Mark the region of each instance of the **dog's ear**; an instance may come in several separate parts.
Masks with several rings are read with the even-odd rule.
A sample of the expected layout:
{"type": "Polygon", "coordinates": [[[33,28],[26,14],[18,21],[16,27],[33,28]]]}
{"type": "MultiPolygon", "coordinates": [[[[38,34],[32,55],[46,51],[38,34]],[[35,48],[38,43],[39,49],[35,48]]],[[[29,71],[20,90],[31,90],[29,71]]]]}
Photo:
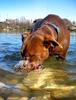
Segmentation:
{"type": "Polygon", "coordinates": [[[50,40],[50,42],[55,48],[55,46],[59,46],[60,48],[64,48],[60,45],[62,44],[60,44],[55,40],[50,40]]]}
{"type": "Polygon", "coordinates": [[[60,44],[55,40],[47,40],[49,41],[44,41],[43,43],[46,48],[51,48],[49,47],[55,48],[56,46],[60,46],[58,47],[62,49],[64,48],[60,45],[62,44],[60,44]]]}
{"type": "Polygon", "coordinates": [[[29,36],[30,32],[25,32],[23,33],[22,34],[22,41],[23,43],[28,36],[29,36]]]}

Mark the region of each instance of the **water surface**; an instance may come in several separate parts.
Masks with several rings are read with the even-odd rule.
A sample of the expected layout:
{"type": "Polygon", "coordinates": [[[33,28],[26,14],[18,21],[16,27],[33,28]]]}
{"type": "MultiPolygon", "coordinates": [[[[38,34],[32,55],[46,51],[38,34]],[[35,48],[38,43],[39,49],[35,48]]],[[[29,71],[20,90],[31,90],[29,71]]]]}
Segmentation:
{"type": "MultiPolygon", "coordinates": [[[[66,57],[66,61],[62,62],[61,61],[57,61],[55,57],[50,58],[50,56],[44,63],[44,68],[39,70],[32,71],[28,73],[22,72],[24,73],[19,73],[15,72],[13,68],[16,63],[21,59],[20,51],[21,45],[21,36],[19,32],[19,34],[13,33],[0,33],[0,96],[6,100],[12,100],[13,97],[13,100],[22,100],[18,98],[21,98],[26,97],[26,99],[30,100],[34,99],[32,100],[64,100],[62,99],[69,100],[76,100],[76,33],[74,32],[71,33],[70,46],[66,57]]],[[[0,100],[2,100],[1,98],[0,100]]]]}

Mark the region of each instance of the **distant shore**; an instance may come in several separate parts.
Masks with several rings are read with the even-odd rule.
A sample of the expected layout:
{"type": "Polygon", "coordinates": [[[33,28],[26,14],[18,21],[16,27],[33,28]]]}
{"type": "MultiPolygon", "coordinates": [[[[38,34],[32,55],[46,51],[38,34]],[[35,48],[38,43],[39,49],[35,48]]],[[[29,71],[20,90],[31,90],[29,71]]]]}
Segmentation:
{"type": "Polygon", "coordinates": [[[70,29],[70,31],[75,31],[76,33],[76,26],[72,26],[70,29]]]}
{"type": "Polygon", "coordinates": [[[2,22],[0,22],[0,32],[21,32],[30,31],[32,24],[33,23],[28,20],[23,20],[13,19],[15,20],[11,19],[6,19],[6,21],[2,22]]]}
{"type": "MultiPolygon", "coordinates": [[[[22,32],[21,33],[23,32],[30,31],[32,26],[32,24],[33,22],[22,18],[21,20],[17,19],[12,20],[14,19],[7,19],[3,22],[0,22],[0,32],[8,32],[12,33],[13,32],[20,32],[18,33],[22,32]]],[[[76,33],[76,22],[74,21],[72,22],[67,19],[63,19],[64,22],[67,27],[70,31],[75,31],[76,33]]]]}

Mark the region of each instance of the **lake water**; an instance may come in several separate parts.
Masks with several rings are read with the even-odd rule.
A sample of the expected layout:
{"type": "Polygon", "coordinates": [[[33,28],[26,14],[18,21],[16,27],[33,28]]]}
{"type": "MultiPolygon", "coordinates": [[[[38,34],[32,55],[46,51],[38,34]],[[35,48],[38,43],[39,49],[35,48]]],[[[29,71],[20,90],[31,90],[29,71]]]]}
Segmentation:
{"type": "Polygon", "coordinates": [[[61,62],[62,61],[57,61],[55,57],[49,58],[45,61],[43,65],[44,67],[43,69],[35,70],[28,73],[24,72],[22,73],[18,72],[20,73],[14,71],[14,66],[21,58],[20,52],[21,44],[21,36],[19,32],[19,34],[13,33],[0,33],[0,100],[76,100],[76,33],[74,32],[71,33],[70,46],[67,53],[66,60],[67,61],[61,62]]]}

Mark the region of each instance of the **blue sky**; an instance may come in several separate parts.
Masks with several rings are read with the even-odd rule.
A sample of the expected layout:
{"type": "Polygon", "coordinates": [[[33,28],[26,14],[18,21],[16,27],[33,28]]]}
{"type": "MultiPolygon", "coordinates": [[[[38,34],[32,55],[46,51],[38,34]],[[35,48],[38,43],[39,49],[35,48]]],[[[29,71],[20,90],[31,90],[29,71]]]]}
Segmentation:
{"type": "Polygon", "coordinates": [[[29,20],[34,19],[32,20],[39,18],[43,18],[49,14],[54,14],[58,15],[63,18],[67,18],[73,21],[74,19],[76,22],[76,0],[0,0],[0,21],[3,20],[7,19],[5,18],[11,18],[9,19],[13,18],[11,19],[20,18],[22,16],[23,16],[27,19],[31,19],[29,20]]]}

